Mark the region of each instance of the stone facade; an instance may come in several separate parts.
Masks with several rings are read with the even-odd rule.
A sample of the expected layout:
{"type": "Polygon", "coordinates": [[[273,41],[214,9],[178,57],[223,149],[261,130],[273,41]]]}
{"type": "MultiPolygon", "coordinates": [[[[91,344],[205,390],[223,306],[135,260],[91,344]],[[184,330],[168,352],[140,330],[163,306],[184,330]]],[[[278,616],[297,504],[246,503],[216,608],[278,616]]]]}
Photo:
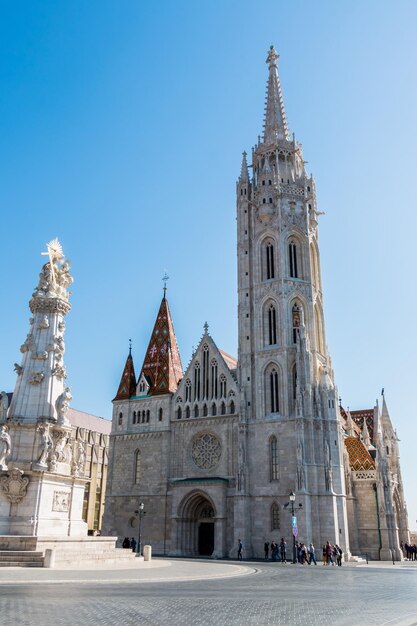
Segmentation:
{"type": "MultiPolygon", "coordinates": [[[[387,420],[376,420],[374,441],[377,459],[372,465],[373,477],[363,478],[351,470],[350,458],[346,456],[345,439],[349,437],[347,421],[342,415],[325,335],[318,238],[318,213],[314,178],[306,173],[301,144],[289,135],[277,67],[278,55],[271,46],[267,60],[269,70],[264,133],[252,150],[251,178],[245,152],[237,185],[238,330],[238,362],[218,349],[205,324],[204,333],[184,374],[182,368],[168,305],[164,295],[142,368],[136,381],[130,352],[114,402],[104,529],[108,534],[129,535],[136,521],[134,511],[140,499],[147,505],[142,534],[158,554],[235,556],[238,540],[242,539],[246,556],[262,556],[264,542],[284,536],[290,544],[292,524],[289,494],[294,491],[299,540],[321,546],[326,540],[339,544],[349,557],[352,542],[358,552],[369,546],[375,559],[393,550],[397,555],[398,528],[406,529],[406,515],[398,522],[405,509],[401,485],[397,485],[397,510],[384,492],[384,527],[381,519],[382,511],[375,508],[374,482],[379,490],[383,474],[392,492],[394,469],[380,452],[385,437],[395,440],[387,420]],[[349,479],[351,487],[347,495],[345,481],[349,479]]],[[[350,437],[364,446],[362,434],[354,426],[350,437]]],[[[399,451],[394,445],[390,459],[399,451]]]]}

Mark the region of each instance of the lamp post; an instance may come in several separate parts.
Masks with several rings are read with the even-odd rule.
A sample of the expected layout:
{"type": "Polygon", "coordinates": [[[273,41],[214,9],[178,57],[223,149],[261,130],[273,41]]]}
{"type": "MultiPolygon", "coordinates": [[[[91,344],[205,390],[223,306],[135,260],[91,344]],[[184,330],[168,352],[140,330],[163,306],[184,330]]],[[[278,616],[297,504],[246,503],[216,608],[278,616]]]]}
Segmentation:
{"type": "Polygon", "coordinates": [[[144,506],[145,506],[143,502],[139,502],[139,509],[135,512],[138,517],[138,536],[137,551],[137,555],[140,556],[141,554],[141,528],[142,518],[144,514],[144,506]]]}
{"type": "Polygon", "coordinates": [[[297,527],[294,523],[294,505],[295,499],[296,497],[294,492],[289,493],[289,498],[291,506],[292,523],[293,545],[293,563],[294,565],[297,561],[296,556],[296,541],[295,539],[297,527]]]}

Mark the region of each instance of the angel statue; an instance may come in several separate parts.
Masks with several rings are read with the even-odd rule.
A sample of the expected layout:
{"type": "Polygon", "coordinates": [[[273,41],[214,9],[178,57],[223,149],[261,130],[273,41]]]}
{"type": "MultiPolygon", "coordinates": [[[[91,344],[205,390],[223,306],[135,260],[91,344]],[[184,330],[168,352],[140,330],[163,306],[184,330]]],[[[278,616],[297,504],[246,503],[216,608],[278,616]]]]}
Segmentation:
{"type": "Polygon", "coordinates": [[[4,425],[0,427],[0,470],[7,470],[8,468],[6,463],[6,459],[10,456],[11,452],[11,441],[10,436],[8,432],[7,426],[4,425]]]}

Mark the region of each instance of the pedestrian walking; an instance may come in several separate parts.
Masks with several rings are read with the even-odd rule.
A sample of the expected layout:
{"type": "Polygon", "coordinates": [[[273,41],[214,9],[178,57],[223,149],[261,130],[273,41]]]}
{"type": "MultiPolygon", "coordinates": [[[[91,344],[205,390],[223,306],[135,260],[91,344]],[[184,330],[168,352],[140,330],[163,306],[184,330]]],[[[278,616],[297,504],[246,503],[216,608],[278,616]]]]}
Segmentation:
{"type": "Polygon", "coordinates": [[[269,542],[265,542],[264,545],[264,550],[265,560],[267,561],[269,557],[269,549],[270,545],[269,542]]]}
{"type": "Polygon", "coordinates": [[[336,557],[338,566],[342,566],[342,560],[343,552],[341,548],[336,544],[337,555],[336,557]]]}
{"type": "Polygon", "coordinates": [[[279,548],[280,548],[281,560],[282,563],[286,563],[287,562],[286,557],[287,544],[284,539],[285,538],[281,538],[281,540],[279,548]]]}
{"type": "Polygon", "coordinates": [[[132,550],[132,552],[136,552],[137,543],[134,537],[132,537],[130,541],[130,546],[132,550]]]}
{"type": "Polygon", "coordinates": [[[243,543],[242,542],[240,538],[238,540],[238,547],[237,556],[238,560],[242,560],[243,543]]]}
{"type": "Polygon", "coordinates": [[[128,537],[125,537],[122,544],[122,548],[126,549],[130,548],[130,541],[128,537]]]}
{"type": "Polygon", "coordinates": [[[317,564],[316,558],[315,555],[315,549],[313,544],[311,542],[309,545],[309,563],[310,565],[313,561],[316,566],[317,564]]]}

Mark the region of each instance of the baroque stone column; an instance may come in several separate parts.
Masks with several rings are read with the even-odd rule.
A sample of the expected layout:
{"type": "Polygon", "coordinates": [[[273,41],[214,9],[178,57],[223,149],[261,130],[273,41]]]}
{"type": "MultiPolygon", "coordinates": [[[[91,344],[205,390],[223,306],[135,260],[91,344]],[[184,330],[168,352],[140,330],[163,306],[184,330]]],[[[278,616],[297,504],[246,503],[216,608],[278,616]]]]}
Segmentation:
{"type": "Polygon", "coordinates": [[[85,481],[80,474],[80,463],[81,451],[77,450],[73,460],[72,430],[67,414],[72,395],[66,382],[67,376],[64,360],[65,344],[64,337],[66,316],[70,308],[68,287],[74,282],[69,272],[70,266],[57,239],[47,245],[49,261],[42,266],[38,282],[29,303],[32,315],[28,334],[20,349],[22,356],[21,364],[15,364],[17,380],[12,399],[6,415],[6,433],[3,438],[8,437],[3,446],[7,451],[7,467],[4,462],[0,468],[0,533],[19,535],[48,535],[61,536],[86,535],[87,527],[81,518],[85,481]]]}

